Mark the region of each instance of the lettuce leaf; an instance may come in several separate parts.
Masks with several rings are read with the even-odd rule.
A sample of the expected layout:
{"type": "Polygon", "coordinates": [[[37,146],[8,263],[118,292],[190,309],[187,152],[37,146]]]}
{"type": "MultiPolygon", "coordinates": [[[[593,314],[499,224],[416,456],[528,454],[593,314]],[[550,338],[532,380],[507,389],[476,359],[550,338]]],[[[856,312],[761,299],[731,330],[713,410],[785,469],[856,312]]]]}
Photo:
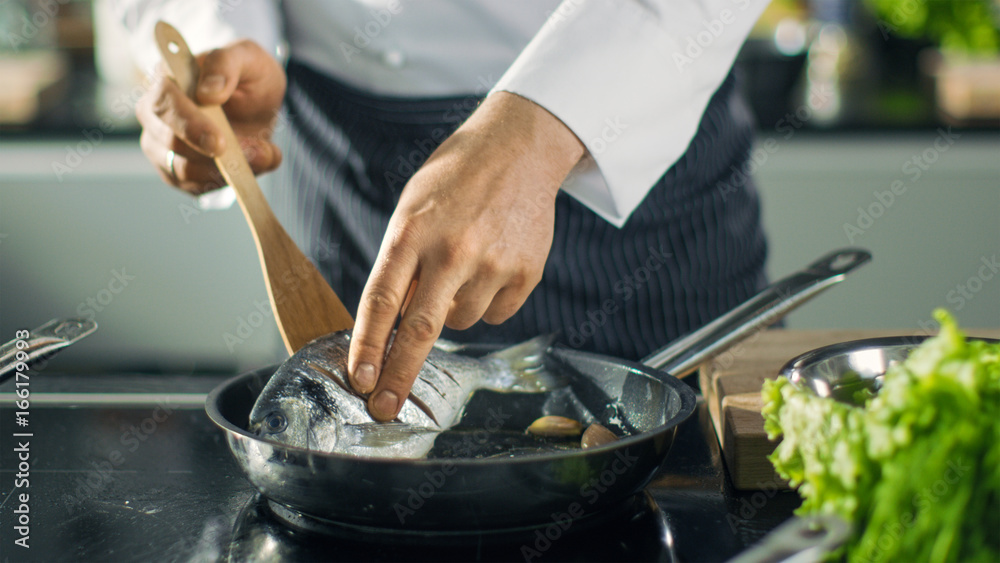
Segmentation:
{"type": "Polygon", "coordinates": [[[834,555],[852,561],[1000,561],[1000,344],[966,339],[949,313],[940,309],[933,312],[942,330],[913,351],[907,360],[890,368],[877,395],[856,406],[817,397],[782,378],[766,382],[763,388],[765,428],[770,439],[783,438],[769,459],[780,475],[790,481],[804,499],[797,514],[832,513],[852,523],[853,534],[845,549],[834,555]]]}

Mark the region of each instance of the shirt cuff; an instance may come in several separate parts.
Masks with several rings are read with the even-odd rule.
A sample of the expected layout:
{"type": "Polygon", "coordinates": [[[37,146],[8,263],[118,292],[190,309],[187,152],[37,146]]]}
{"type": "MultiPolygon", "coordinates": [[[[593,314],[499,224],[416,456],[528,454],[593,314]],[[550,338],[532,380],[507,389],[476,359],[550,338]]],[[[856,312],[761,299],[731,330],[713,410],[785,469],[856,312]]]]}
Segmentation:
{"type": "Polygon", "coordinates": [[[586,146],[592,163],[582,162],[562,188],[615,226],[622,226],[662,175],[683,155],[695,134],[708,101],[729,72],[737,54],[769,0],[564,0],[492,89],[512,92],[535,102],[563,121],[586,146]],[[596,172],[586,173],[587,166],[596,166],[596,172]]]}

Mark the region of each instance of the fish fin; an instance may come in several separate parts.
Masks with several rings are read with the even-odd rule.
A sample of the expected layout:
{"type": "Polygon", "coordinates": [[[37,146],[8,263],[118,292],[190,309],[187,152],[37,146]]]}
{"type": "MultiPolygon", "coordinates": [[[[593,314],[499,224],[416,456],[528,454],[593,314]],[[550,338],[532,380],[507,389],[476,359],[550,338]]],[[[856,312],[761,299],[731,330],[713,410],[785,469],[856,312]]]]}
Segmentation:
{"type": "Polygon", "coordinates": [[[545,354],[557,337],[557,332],[540,336],[492,353],[481,358],[485,362],[501,365],[500,381],[486,383],[485,388],[500,391],[541,392],[564,386],[565,382],[561,381],[545,370],[545,354]]]}
{"type": "Polygon", "coordinates": [[[399,422],[391,422],[385,423],[372,422],[357,424],[347,424],[341,427],[340,438],[355,447],[370,448],[383,448],[397,445],[418,436],[422,436],[440,433],[442,429],[417,426],[399,422]]]}

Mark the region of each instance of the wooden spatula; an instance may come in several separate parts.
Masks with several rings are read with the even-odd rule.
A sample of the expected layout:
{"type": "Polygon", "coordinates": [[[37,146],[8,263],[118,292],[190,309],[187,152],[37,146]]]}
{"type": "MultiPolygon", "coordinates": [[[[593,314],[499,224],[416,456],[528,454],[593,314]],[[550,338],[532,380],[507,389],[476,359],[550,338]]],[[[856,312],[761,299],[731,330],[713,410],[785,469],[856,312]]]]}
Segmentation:
{"type": "MultiPolygon", "coordinates": [[[[293,353],[313,339],[329,333],[353,327],[353,318],[322,276],[294,243],[274,215],[260,188],[221,106],[202,106],[202,111],[224,134],[226,145],[225,153],[215,158],[217,166],[228,183],[232,186],[253,234],[277,325],[289,353],[293,353]]],[[[155,26],[155,37],[160,51],[176,83],[194,101],[199,67],[184,39],[176,29],[160,20],[155,26]]]]}

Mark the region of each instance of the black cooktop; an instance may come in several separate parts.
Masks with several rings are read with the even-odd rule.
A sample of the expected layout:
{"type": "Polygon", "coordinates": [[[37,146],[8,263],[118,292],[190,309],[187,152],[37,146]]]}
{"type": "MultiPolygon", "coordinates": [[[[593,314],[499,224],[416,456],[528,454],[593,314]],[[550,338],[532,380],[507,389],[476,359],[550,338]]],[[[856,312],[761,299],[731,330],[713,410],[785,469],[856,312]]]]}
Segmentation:
{"type": "Polygon", "coordinates": [[[222,433],[206,417],[199,401],[222,378],[147,376],[66,377],[48,374],[33,380],[27,426],[20,426],[11,383],[0,388],[0,561],[242,561],[249,560],[414,561],[722,561],[730,558],[788,517],[799,501],[794,493],[736,493],[727,481],[705,405],[681,427],[662,471],[645,492],[599,515],[567,524],[556,516],[550,525],[518,531],[403,535],[321,521],[269,503],[258,496],[231,458],[222,433]]]}

